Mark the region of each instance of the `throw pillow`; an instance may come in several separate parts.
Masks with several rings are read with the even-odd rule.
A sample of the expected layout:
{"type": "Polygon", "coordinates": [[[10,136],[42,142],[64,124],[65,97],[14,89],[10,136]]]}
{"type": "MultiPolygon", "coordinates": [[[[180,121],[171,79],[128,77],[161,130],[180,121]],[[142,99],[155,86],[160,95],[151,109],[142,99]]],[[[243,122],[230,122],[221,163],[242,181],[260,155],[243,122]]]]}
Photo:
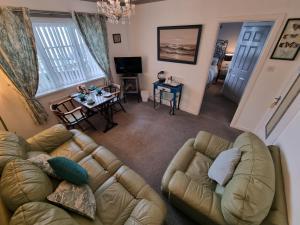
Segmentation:
{"type": "Polygon", "coordinates": [[[208,173],[209,178],[216,181],[216,182],[222,186],[224,186],[232,177],[235,169],[240,160],[241,156],[241,151],[237,148],[234,148],[227,150],[220,153],[210,167],[208,173]]]}
{"type": "Polygon", "coordinates": [[[54,171],[48,162],[48,160],[52,158],[52,157],[46,154],[41,154],[34,157],[27,159],[42,170],[50,176],[56,178],[60,179],[59,178],[55,173],[54,171]]]}
{"type": "Polygon", "coordinates": [[[75,162],[67,158],[63,157],[57,157],[47,160],[54,171],[56,175],[65,180],[69,182],[78,185],[88,184],[88,174],[86,170],[78,164],[75,162]]]}
{"type": "Polygon", "coordinates": [[[54,193],[50,194],[47,198],[49,201],[54,203],[74,212],[87,217],[94,220],[95,219],[96,207],[96,201],[93,193],[91,189],[88,185],[77,186],[63,180],[57,188],[54,193]]]}

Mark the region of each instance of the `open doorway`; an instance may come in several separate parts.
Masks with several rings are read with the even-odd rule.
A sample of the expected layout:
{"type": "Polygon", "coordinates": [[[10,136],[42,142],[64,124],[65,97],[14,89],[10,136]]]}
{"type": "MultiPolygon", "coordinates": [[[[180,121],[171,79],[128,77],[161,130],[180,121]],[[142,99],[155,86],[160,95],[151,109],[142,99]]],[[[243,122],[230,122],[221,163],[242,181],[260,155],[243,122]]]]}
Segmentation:
{"type": "Polygon", "coordinates": [[[200,114],[211,117],[220,122],[229,125],[238,107],[241,98],[255,66],[257,63],[273,24],[273,22],[234,22],[230,23],[224,23],[220,24],[220,28],[211,65],[209,71],[206,90],[201,108],[200,114]]]}

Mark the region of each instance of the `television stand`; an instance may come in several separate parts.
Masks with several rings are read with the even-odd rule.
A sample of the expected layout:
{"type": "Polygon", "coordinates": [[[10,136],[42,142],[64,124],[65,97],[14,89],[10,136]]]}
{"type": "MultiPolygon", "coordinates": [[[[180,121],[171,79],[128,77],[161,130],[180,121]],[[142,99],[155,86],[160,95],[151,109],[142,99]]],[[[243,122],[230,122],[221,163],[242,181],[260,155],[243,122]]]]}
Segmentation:
{"type": "Polygon", "coordinates": [[[124,102],[128,101],[126,100],[127,96],[132,95],[138,96],[137,97],[137,99],[139,103],[141,99],[140,92],[139,78],[138,74],[123,74],[120,78],[121,82],[121,86],[122,86],[124,102]]]}

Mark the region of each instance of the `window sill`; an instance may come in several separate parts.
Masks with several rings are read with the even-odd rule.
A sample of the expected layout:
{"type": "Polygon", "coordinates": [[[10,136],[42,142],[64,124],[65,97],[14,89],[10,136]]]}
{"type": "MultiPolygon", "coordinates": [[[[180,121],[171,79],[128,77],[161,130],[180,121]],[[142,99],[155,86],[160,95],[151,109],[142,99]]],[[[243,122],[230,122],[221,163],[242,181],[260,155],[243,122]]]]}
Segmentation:
{"type": "Polygon", "coordinates": [[[102,77],[96,78],[82,82],[80,82],[66,86],[62,87],[63,88],[56,89],[36,95],[37,100],[38,99],[48,96],[61,92],[67,89],[81,85],[87,84],[87,83],[99,80],[100,81],[106,78],[106,77],[104,74],[102,77]]]}

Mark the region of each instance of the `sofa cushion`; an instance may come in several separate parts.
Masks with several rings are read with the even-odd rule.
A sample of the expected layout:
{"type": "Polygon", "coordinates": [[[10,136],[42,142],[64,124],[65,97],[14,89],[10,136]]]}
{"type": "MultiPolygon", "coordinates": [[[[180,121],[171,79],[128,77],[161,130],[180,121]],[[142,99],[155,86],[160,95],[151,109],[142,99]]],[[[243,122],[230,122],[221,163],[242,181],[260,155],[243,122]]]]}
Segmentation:
{"type": "Polygon", "coordinates": [[[11,132],[0,131],[0,174],[1,174],[4,167],[8,161],[14,158],[21,158],[25,159],[26,157],[26,153],[29,149],[29,146],[27,142],[22,138],[11,132]]]}
{"type": "Polygon", "coordinates": [[[210,168],[209,169],[208,174],[209,178],[215,181],[222,186],[224,186],[232,177],[236,167],[240,160],[241,156],[241,151],[237,148],[234,148],[221,152],[212,164],[210,168]]]}
{"type": "Polygon", "coordinates": [[[52,183],[46,174],[39,168],[30,162],[26,160],[20,159],[14,159],[7,163],[3,171],[0,183],[0,189],[3,200],[8,208],[12,211],[16,210],[20,206],[25,203],[33,201],[41,201],[45,200],[48,195],[53,191],[52,183]]]}
{"type": "Polygon", "coordinates": [[[50,152],[57,148],[64,143],[69,140],[73,137],[73,133],[66,129],[63,125],[59,124],[58,125],[52,126],[52,127],[45,130],[32,137],[27,140],[30,145],[32,151],[39,151],[50,152]]]}
{"type": "Polygon", "coordinates": [[[97,217],[104,225],[131,225],[135,224],[148,225],[146,224],[158,225],[162,224],[166,213],[166,209],[164,204],[156,192],[155,193],[149,185],[145,183],[144,179],[142,178],[132,170],[125,166],[122,166],[113,176],[97,189],[95,195],[97,206],[97,217]]]}
{"type": "Polygon", "coordinates": [[[67,158],[63,157],[56,157],[48,160],[49,163],[52,168],[57,176],[71,183],[78,185],[87,184],[88,182],[88,174],[86,170],[78,164],[75,162],[67,158]]]}
{"type": "Polygon", "coordinates": [[[262,141],[256,136],[250,133],[242,133],[236,140],[232,146],[239,148],[243,152],[242,155],[241,160],[236,169],[232,178],[226,186],[223,195],[221,204],[224,217],[228,224],[237,225],[237,224],[252,225],[259,225],[265,218],[269,212],[273,201],[275,190],[275,170],[271,155],[268,149],[262,141]]]}
{"type": "Polygon", "coordinates": [[[64,181],[60,183],[60,184],[57,188],[54,193],[50,194],[47,198],[49,201],[59,205],[63,207],[64,208],[68,209],[86,217],[94,220],[95,218],[96,206],[95,198],[93,193],[91,189],[88,185],[84,185],[78,186],[70,183],[66,181],[64,181]]]}
{"type": "Polygon", "coordinates": [[[41,202],[31,202],[23,205],[18,208],[15,212],[12,218],[11,217],[10,225],[25,225],[23,224],[30,225],[78,225],[78,223],[73,219],[71,217],[66,211],[50,204],[41,202]]]}

